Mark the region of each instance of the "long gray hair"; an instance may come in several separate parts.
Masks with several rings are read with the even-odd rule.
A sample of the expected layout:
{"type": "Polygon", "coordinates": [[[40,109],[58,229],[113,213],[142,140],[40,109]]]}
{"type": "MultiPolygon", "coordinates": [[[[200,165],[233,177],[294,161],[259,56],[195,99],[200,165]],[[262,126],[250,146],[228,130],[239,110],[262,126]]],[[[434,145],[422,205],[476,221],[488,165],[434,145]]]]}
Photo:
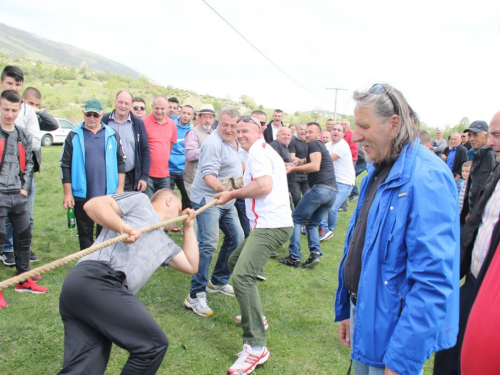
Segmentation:
{"type": "Polygon", "coordinates": [[[358,105],[364,107],[371,105],[373,102],[374,114],[377,120],[381,123],[385,123],[391,116],[395,114],[399,115],[400,122],[398,130],[392,141],[391,149],[389,159],[395,160],[401,153],[405,145],[409,143],[411,147],[418,134],[420,122],[417,115],[409,105],[401,92],[388,84],[379,84],[385,88],[385,92],[378,93],[372,92],[373,85],[371,89],[361,92],[355,91],[353,97],[358,105]]]}

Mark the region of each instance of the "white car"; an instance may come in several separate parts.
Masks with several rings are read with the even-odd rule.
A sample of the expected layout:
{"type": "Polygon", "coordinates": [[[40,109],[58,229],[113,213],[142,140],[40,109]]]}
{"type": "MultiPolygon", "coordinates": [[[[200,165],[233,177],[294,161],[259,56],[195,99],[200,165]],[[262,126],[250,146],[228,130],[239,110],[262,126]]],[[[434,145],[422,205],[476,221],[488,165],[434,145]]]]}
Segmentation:
{"type": "Polygon", "coordinates": [[[66,138],[69,133],[75,126],[74,124],[69,121],[65,119],[60,118],[56,118],[59,124],[59,128],[53,131],[48,132],[44,131],[41,132],[41,146],[50,146],[53,144],[63,144],[66,138]]]}

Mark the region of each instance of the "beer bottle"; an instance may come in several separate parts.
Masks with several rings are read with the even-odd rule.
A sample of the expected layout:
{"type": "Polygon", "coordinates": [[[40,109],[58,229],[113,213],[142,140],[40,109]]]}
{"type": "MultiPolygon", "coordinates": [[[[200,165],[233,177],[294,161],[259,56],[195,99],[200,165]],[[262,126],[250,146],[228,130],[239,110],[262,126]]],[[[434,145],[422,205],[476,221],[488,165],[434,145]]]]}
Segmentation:
{"type": "Polygon", "coordinates": [[[68,228],[74,228],[76,223],[75,215],[74,210],[73,208],[69,208],[67,211],[67,214],[68,228]]]}

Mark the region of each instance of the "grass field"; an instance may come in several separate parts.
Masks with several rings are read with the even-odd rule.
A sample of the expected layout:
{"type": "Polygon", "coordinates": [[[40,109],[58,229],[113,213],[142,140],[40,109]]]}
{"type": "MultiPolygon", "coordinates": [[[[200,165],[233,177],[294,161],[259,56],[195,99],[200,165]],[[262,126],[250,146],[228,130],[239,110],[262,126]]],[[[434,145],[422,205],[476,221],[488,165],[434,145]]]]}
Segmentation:
{"type": "MultiPolygon", "coordinates": [[[[279,264],[277,260],[270,259],[264,270],[267,281],[258,283],[263,306],[270,327],[267,334],[271,358],[265,365],[257,367],[256,374],[345,374],[349,366],[349,350],[343,347],[337,339],[337,324],[333,323],[334,318],[333,305],[337,282],[337,270],[342,254],[343,243],[349,219],[355,206],[351,202],[348,213],[339,213],[338,229],[332,239],[322,243],[323,256],[320,264],[315,269],[292,269],[279,264]]],[[[219,295],[208,295],[208,301],[215,314],[210,318],[200,318],[182,306],[182,302],[189,290],[190,276],[170,269],[160,268],[137,295],[169,337],[170,345],[158,374],[224,374],[236,358],[236,354],[241,350],[241,329],[232,319],[240,313],[236,298],[219,295]]],[[[3,292],[9,307],[0,311],[0,374],[56,374],[60,369],[63,358],[63,326],[59,315],[58,300],[63,280],[74,264],[69,264],[45,274],[40,284],[50,289],[45,295],[18,294],[11,287],[3,292]]],[[[61,146],[43,147],[42,174],[36,174],[37,191],[34,220],[33,249],[42,261],[31,265],[36,267],[80,250],[75,230],[67,229],[66,212],[62,207],[63,194],[58,160],[61,146]]],[[[118,374],[127,358],[127,352],[114,346],[106,374],[118,374]]],[[[0,281],[12,277],[14,269],[0,265],[0,281]]],[[[308,254],[306,237],[302,237],[303,254],[308,254]]],[[[428,362],[424,369],[427,374],[432,374],[432,364],[428,362]]],[[[180,244],[181,235],[173,233],[172,238],[180,244]]],[[[287,247],[279,249],[281,255],[287,255],[287,247]]]]}

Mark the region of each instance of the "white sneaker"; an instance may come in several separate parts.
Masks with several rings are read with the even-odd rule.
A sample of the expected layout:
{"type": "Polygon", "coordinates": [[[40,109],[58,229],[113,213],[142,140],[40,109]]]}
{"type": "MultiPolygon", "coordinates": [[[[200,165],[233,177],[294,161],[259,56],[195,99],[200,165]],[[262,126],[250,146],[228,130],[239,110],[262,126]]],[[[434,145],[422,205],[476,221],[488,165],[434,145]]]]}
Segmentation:
{"type": "Polygon", "coordinates": [[[234,290],[232,286],[228,284],[222,285],[214,285],[210,280],[208,284],[206,287],[206,291],[210,293],[221,293],[232,297],[236,297],[235,296],[234,290]]]}
{"type": "Polygon", "coordinates": [[[243,351],[238,354],[238,358],[234,364],[228,369],[228,373],[232,375],[243,375],[250,374],[254,370],[257,365],[265,363],[269,358],[270,354],[265,345],[261,354],[255,354],[252,350],[251,346],[247,344],[244,344],[243,351]]]}
{"type": "MultiPolygon", "coordinates": [[[[263,322],[265,330],[267,330],[269,327],[267,320],[265,316],[263,316],[263,322]]],[[[240,316],[235,316],[234,319],[237,323],[241,324],[241,321],[242,317],[240,316]]]]}
{"type": "Polygon", "coordinates": [[[196,294],[197,298],[191,298],[189,293],[183,303],[185,307],[190,309],[196,314],[203,317],[209,317],[213,315],[213,311],[208,306],[206,297],[206,293],[202,292],[196,294]]]}

